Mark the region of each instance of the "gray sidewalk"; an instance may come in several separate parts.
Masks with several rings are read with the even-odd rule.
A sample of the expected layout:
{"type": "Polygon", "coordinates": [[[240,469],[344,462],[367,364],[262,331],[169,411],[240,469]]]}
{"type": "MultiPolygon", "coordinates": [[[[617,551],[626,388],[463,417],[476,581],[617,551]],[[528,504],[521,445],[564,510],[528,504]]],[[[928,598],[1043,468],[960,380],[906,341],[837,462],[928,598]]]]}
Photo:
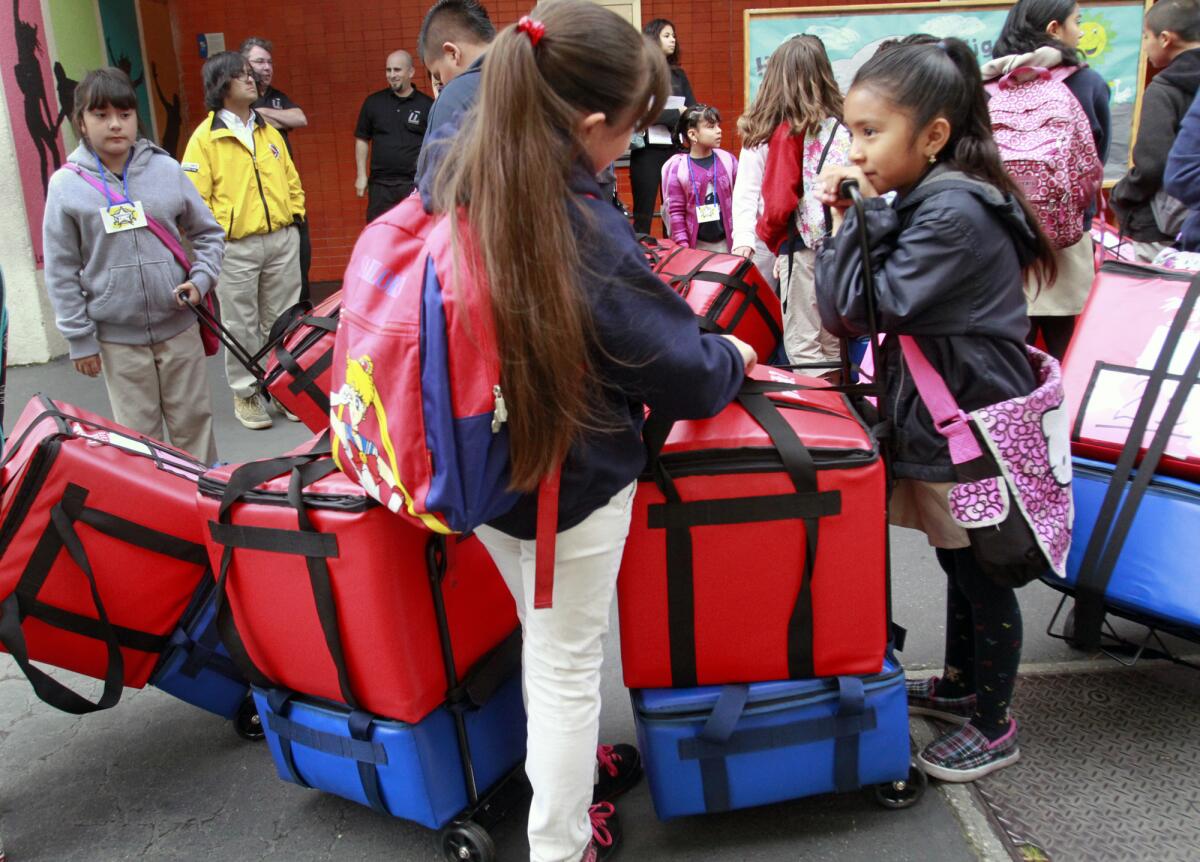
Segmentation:
{"type": "MultiPolygon", "coordinates": [[[[153,689],[128,691],[118,708],[82,719],[56,712],[38,701],[10,658],[0,658],[0,830],[10,860],[227,859],[360,859],[437,860],[432,832],[335,798],[278,781],[265,746],[240,740],[228,724],[153,689]]],[[[621,859],[711,860],[955,860],[1007,858],[976,791],[964,788],[933,788],[915,808],[899,811],[882,810],[865,793],[815,798],[748,811],[662,823],[655,819],[644,782],[620,802],[626,844],[621,859]]],[[[911,671],[940,665],[945,580],[919,534],[893,532],[894,617],[910,634],[902,659],[911,671]]],[[[248,432],[235,422],[218,360],[210,365],[221,459],[237,461],[280,454],[312,437],[303,427],[279,419],[270,431],[248,432]]],[[[10,370],[7,416],[10,426],[30,395],[38,391],[102,414],[109,413],[103,385],[79,375],[61,359],[48,365],[10,370]]],[[[1086,670],[1110,667],[1111,661],[1085,656],[1043,634],[1060,596],[1037,583],[1020,592],[1025,621],[1025,663],[1029,669],[1086,670]]],[[[622,683],[615,626],[606,643],[602,739],[633,740],[632,716],[622,683]]],[[[502,859],[520,859],[527,852],[519,816],[493,830],[502,859]]],[[[1197,747],[1195,718],[1190,729],[1179,727],[1178,745],[1197,747]]],[[[916,735],[928,738],[929,727],[914,721],[916,735]]],[[[1021,716],[1025,727],[1035,726],[1036,716],[1021,716]]]]}

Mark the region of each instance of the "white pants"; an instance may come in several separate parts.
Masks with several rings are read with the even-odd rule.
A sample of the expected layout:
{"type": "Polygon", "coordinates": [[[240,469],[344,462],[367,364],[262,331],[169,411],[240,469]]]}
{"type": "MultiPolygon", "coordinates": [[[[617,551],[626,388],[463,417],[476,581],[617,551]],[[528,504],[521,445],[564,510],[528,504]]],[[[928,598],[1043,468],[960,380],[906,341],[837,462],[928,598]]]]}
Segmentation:
{"type": "MultiPolygon", "coordinates": [[[[809,248],[792,252],[790,259],[780,256],[778,264],[784,302],[784,346],[790,363],[799,364],[839,361],[841,357],[840,342],[836,337],[822,327],[818,309],[815,287],[815,252],[809,248]]],[[[813,370],[809,374],[816,376],[824,372],[813,370]]]]}
{"type": "Polygon", "coordinates": [[[599,725],[602,642],[607,631],[618,571],[629,527],[635,485],[629,485],[576,526],[558,534],[556,544],[553,608],[533,610],[536,541],[517,539],[486,526],[475,531],[491,555],[513,595],[523,630],[523,680],[528,718],[526,771],[534,792],[527,826],[531,862],[577,862],[593,835],[588,814],[594,786],[599,725]]]}

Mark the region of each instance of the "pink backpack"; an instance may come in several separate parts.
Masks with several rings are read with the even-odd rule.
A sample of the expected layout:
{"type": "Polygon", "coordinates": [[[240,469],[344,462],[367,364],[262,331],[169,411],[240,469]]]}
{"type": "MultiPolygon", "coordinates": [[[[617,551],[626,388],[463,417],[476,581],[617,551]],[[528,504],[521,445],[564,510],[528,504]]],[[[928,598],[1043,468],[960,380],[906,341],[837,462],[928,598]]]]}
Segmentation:
{"type": "Polygon", "coordinates": [[[1103,178],[1103,169],[1087,117],[1076,98],[1062,81],[1080,67],[1060,66],[1053,69],[1037,67],[1018,67],[986,87],[991,95],[988,107],[994,135],[1005,168],[1024,193],[1054,248],[1064,249],[1079,241],[1083,234],[1083,217],[1103,178]]]}

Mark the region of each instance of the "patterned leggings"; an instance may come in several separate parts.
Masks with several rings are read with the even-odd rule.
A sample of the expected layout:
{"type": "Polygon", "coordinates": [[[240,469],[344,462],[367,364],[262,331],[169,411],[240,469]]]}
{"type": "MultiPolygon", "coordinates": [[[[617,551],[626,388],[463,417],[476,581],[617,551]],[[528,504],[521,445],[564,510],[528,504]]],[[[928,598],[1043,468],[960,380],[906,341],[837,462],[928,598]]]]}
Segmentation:
{"type": "Polygon", "coordinates": [[[953,698],[977,694],[977,704],[972,723],[990,739],[1000,738],[1009,726],[1009,712],[1022,646],[1022,620],[1015,590],[997,585],[981,571],[970,548],[950,550],[939,548],[935,551],[939,563],[948,576],[945,664],[943,677],[938,681],[936,696],[953,698]]]}

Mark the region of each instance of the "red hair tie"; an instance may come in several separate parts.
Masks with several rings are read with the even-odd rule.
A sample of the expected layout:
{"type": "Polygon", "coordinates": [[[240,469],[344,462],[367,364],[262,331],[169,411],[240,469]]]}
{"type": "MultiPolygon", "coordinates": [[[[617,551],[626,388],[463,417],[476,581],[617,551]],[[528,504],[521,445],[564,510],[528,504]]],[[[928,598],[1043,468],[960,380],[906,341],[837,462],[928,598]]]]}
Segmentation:
{"type": "Polygon", "coordinates": [[[544,23],[531,18],[527,15],[521,17],[517,24],[517,31],[526,33],[533,47],[536,47],[545,33],[545,27],[544,23]]]}

